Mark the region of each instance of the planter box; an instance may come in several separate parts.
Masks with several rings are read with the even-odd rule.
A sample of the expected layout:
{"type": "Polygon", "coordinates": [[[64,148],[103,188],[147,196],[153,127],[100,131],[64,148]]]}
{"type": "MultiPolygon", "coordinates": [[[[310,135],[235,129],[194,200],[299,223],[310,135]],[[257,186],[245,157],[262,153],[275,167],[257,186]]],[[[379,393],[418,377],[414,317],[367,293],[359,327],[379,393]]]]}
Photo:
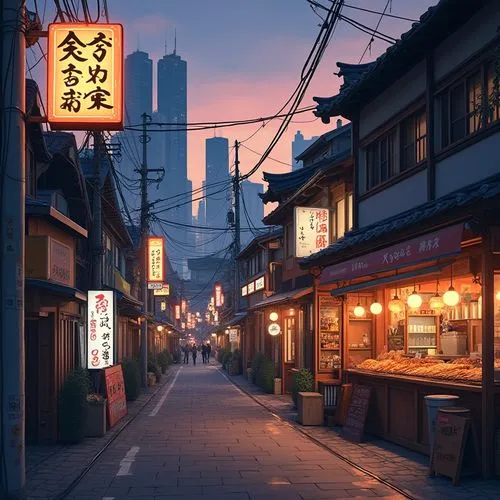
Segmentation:
{"type": "Polygon", "coordinates": [[[280,378],[274,378],[274,394],[277,395],[281,395],[282,393],[282,379],[280,378]]]}
{"type": "Polygon", "coordinates": [[[106,400],[100,402],[88,402],[86,412],[85,431],[85,437],[101,437],[105,435],[106,431],[106,400]]]}
{"type": "Polygon", "coordinates": [[[323,397],[320,393],[312,392],[299,392],[297,397],[298,417],[298,421],[303,425],[311,425],[320,426],[324,424],[324,408],[323,397]]]}
{"type": "Polygon", "coordinates": [[[148,379],[148,386],[154,386],[156,383],[156,376],[154,373],[150,372],[147,373],[148,379]]]}

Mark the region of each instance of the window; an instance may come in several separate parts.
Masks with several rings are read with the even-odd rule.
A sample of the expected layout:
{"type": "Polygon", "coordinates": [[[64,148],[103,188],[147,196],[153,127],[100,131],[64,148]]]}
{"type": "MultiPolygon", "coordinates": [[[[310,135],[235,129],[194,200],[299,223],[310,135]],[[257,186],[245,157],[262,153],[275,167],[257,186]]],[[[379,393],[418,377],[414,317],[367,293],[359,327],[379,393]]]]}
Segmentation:
{"type": "Polygon", "coordinates": [[[366,186],[367,190],[371,189],[393,177],[396,173],[396,158],[395,151],[396,129],[393,129],[384,137],[376,141],[369,146],[366,151],[366,163],[367,167],[366,172],[366,186]]]}
{"type": "Polygon", "coordinates": [[[444,148],[466,137],[479,131],[486,124],[491,124],[500,119],[500,100],[499,87],[500,65],[494,62],[490,62],[454,84],[440,94],[437,99],[439,113],[441,137],[440,146],[444,148]]]}
{"type": "Polygon", "coordinates": [[[425,110],[421,110],[403,121],[401,128],[401,166],[400,171],[405,171],[415,166],[426,159],[426,145],[427,127],[425,110]]]}
{"type": "Polygon", "coordinates": [[[336,202],[336,237],[341,238],[344,236],[345,230],[346,217],[345,212],[345,200],[344,198],[336,202]]]}
{"type": "Polygon", "coordinates": [[[500,119],[500,61],[495,63],[490,63],[487,68],[487,114],[488,112],[487,121],[489,124],[500,119]]]}
{"type": "Polygon", "coordinates": [[[353,195],[354,194],[350,193],[347,196],[347,228],[349,231],[352,230],[353,226],[353,195]]]}

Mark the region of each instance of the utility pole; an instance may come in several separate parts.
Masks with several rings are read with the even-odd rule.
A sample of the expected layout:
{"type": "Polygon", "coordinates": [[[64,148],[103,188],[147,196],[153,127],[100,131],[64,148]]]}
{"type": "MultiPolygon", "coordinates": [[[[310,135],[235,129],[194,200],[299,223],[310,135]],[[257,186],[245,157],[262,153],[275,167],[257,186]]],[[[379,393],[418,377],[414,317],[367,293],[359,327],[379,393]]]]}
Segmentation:
{"type": "Polygon", "coordinates": [[[93,262],[92,283],[93,290],[101,290],[103,282],[102,277],[102,260],[103,252],[102,229],[102,210],[101,187],[101,172],[102,156],[104,144],[102,132],[96,130],[93,134],[94,156],[93,154],[94,166],[93,193],[92,206],[93,210],[92,239],[93,262]]]}
{"type": "Polygon", "coordinates": [[[147,237],[149,233],[149,209],[148,204],[147,181],[148,168],[147,167],[147,143],[150,139],[147,134],[147,128],[148,118],[151,119],[146,113],[143,113],[142,135],[140,139],[142,143],[142,164],[140,172],[141,176],[141,217],[140,222],[141,242],[143,251],[142,262],[142,286],[143,292],[142,296],[143,302],[143,312],[144,316],[141,328],[141,347],[140,351],[141,357],[141,361],[140,365],[142,386],[147,387],[148,346],[148,323],[147,319],[148,309],[148,295],[147,270],[148,260],[147,237]]]}
{"type": "Polygon", "coordinates": [[[236,258],[240,252],[241,241],[240,240],[240,183],[239,160],[239,142],[235,139],[235,172],[233,182],[234,201],[235,209],[235,231],[233,248],[234,246],[234,263],[235,269],[234,278],[235,282],[234,291],[234,312],[236,313],[239,309],[239,289],[240,281],[239,264],[236,258]]]}
{"type": "Polygon", "coordinates": [[[0,331],[1,364],[0,399],[1,436],[0,443],[0,498],[22,498],[25,482],[25,368],[24,313],[25,187],[25,52],[24,19],[25,9],[23,0],[3,0],[0,10],[1,27],[0,34],[1,39],[0,74],[1,79],[0,158],[0,243],[0,270],[1,274],[0,303],[1,310],[0,331]]]}

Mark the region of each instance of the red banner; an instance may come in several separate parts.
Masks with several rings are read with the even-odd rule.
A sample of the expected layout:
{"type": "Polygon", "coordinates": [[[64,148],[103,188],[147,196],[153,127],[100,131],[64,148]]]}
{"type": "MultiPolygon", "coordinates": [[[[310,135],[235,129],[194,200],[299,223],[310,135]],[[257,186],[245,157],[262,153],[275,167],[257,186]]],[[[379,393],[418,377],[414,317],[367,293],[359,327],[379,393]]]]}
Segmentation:
{"type": "Polygon", "coordinates": [[[109,427],[113,427],[117,422],[127,414],[126,396],[122,368],[121,364],[119,364],[104,370],[107,402],[107,410],[109,427]]]}
{"type": "Polygon", "coordinates": [[[324,269],[321,276],[321,284],[342,280],[348,280],[359,277],[396,269],[434,259],[459,253],[463,229],[463,224],[459,224],[412,239],[363,256],[330,266],[324,269]]]}

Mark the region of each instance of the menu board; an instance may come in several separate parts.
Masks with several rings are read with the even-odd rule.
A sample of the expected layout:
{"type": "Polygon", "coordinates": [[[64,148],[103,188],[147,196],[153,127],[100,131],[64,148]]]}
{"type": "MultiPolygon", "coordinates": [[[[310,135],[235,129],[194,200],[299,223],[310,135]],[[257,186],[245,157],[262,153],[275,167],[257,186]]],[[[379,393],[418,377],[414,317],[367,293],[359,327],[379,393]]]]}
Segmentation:
{"type": "Polygon", "coordinates": [[[319,371],[326,372],[330,372],[336,370],[340,370],[341,366],[341,304],[338,299],[327,295],[319,297],[319,371]]]}
{"type": "Polygon", "coordinates": [[[364,432],[365,423],[369,407],[371,392],[371,387],[359,385],[355,384],[352,389],[351,397],[345,420],[344,426],[342,430],[342,435],[346,438],[357,442],[361,442],[364,432]]]}
{"type": "Polygon", "coordinates": [[[127,409],[125,388],[121,363],[110,368],[104,369],[105,385],[106,389],[107,405],[108,421],[109,427],[113,427],[117,422],[127,414],[127,409]]]}
{"type": "Polygon", "coordinates": [[[458,485],[460,474],[469,474],[472,472],[479,460],[477,441],[471,419],[463,416],[439,412],[436,422],[435,438],[431,461],[430,471],[434,474],[440,474],[451,478],[454,485],[458,485]]]}

